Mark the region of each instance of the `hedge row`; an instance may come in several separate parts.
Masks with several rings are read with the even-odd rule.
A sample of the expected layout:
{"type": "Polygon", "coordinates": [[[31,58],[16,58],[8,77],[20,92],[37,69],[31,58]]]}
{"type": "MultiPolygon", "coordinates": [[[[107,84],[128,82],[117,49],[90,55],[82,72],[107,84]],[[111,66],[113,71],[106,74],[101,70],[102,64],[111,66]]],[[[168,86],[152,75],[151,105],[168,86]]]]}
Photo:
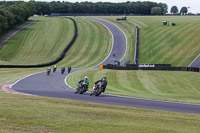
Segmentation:
{"type": "Polygon", "coordinates": [[[53,65],[61,61],[65,56],[65,55],[75,41],[78,35],[78,32],[77,25],[74,19],[67,17],[65,17],[73,21],[75,30],[74,35],[72,39],[65,49],[63,51],[58,58],[53,61],[46,63],[34,65],[0,65],[0,68],[35,68],[44,67],[48,66],[53,65]]]}

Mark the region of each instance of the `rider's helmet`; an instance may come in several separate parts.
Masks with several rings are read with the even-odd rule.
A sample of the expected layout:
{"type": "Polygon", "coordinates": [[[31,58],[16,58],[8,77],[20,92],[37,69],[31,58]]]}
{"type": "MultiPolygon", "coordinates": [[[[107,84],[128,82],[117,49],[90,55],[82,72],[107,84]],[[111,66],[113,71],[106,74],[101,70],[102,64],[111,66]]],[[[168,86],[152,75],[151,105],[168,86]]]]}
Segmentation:
{"type": "Polygon", "coordinates": [[[50,68],[49,66],[48,70],[52,69],[50,68]]]}
{"type": "Polygon", "coordinates": [[[86,76],[85,75],[84,80],[88,80],[88,77],[86,76]]]}
{"type": "Polygon", "coordinates": [[[106,80],[106,77],[104,77],[103,76],[102,81],[106,80]]]}
{"type": "Polygon", "coordinates": [[[54,65],[54,69],[55,68],[58,66],[54,65]]]}

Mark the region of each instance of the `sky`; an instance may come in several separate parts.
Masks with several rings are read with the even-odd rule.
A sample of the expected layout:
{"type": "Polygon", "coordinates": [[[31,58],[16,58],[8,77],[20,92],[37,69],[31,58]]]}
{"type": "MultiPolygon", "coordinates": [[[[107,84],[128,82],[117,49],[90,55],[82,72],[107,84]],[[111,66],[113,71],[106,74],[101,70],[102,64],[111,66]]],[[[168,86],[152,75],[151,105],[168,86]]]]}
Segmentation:
{"type": "MultiPolygon", "coordinates": [[[[134,1],[148,1],[160,3],[160,2],[165,3],[168,5],[168,11],[169,13],[172,6],[177,6],[179,10],[179,12],[181,8],[185,6],[186,7],[191,7],[189,8],[188,9],[189,14],[190,12],[193,13],[200,13],[200,0],[34,0],[37,1],[49,1],[47,2],[54,1],[61,1],[76,2],[90,1],[91,2],[100,2],[98,1],[105,2],[119,2],[134,1]]],[[[14,1],[12,0],[5,0],[8,1],[14,1]]],[[[28,0],[23,0],[26,1],[30,1],[28,0]]],[[[4,1],[2,0],[0,0],[0,1],[4,1]]]]}

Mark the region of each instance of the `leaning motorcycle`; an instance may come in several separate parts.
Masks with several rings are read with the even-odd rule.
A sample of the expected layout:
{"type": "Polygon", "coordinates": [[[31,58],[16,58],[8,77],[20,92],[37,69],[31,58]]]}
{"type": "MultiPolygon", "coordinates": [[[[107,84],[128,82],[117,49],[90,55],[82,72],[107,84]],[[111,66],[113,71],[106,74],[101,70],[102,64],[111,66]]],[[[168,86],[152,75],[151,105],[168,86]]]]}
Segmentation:
{"type": "Polygon", "coordinates": [[[95,96],[99,96],[103,91],[103,85],[101,84],[94,84],[93,90],[91,91],[90,96],[95,95],[95,96]]]}
{"type": "Polygon", "coordinates": [[[56,69],[58,68],[54,67],[53,70],[53,72],[56,72],[56,69]]]}
{"type": "Polygon", "coordinates": [[[80,93],[78,94],[82,94],[87,91],[87,89],[88,85],[84,82],[81,84],[82,83],[78,83],[77,87],[78,86],[76,93],[75,91],[75,94],[80,93]]]}
{"type": "Polygon", "coordinates": [[[51,71],[52,70],[47,70],[47,76],[49,76],[49,75],[51,71]]]}
{"type": "Polygon", "coordinates": [[[65,67],[62,67],[61,70],[61,74],[63,75],[65,71],[65,67]]]}

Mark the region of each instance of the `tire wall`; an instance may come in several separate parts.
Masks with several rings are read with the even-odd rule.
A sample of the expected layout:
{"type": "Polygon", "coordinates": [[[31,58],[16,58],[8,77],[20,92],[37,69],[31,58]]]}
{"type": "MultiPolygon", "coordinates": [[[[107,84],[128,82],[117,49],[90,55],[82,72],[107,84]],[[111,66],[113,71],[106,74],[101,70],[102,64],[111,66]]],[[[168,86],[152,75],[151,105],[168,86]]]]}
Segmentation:
{"type": "Polygon", "coordinates": [[[135,44],[135,49],[134,62],[136,64],[138,64],[138,56],[139,50],[138,52],[139,48],[139,28],[140,27],[136,26],[136,31],[135,44]]]}
{"type": "Polygon", "coordinates": [[[127,66],[126,67],[118,66],[111,64],[106,64],[108,65],[103,65],[103,69],[107,69],[120,70],[152,70],[167,71],[185,71],[196,72],[200,72],[200,68],[192,67],[171,67],[171,65],[169,64],[138,64],[140,65],[134,64],[127,64],[127,66]]]}

